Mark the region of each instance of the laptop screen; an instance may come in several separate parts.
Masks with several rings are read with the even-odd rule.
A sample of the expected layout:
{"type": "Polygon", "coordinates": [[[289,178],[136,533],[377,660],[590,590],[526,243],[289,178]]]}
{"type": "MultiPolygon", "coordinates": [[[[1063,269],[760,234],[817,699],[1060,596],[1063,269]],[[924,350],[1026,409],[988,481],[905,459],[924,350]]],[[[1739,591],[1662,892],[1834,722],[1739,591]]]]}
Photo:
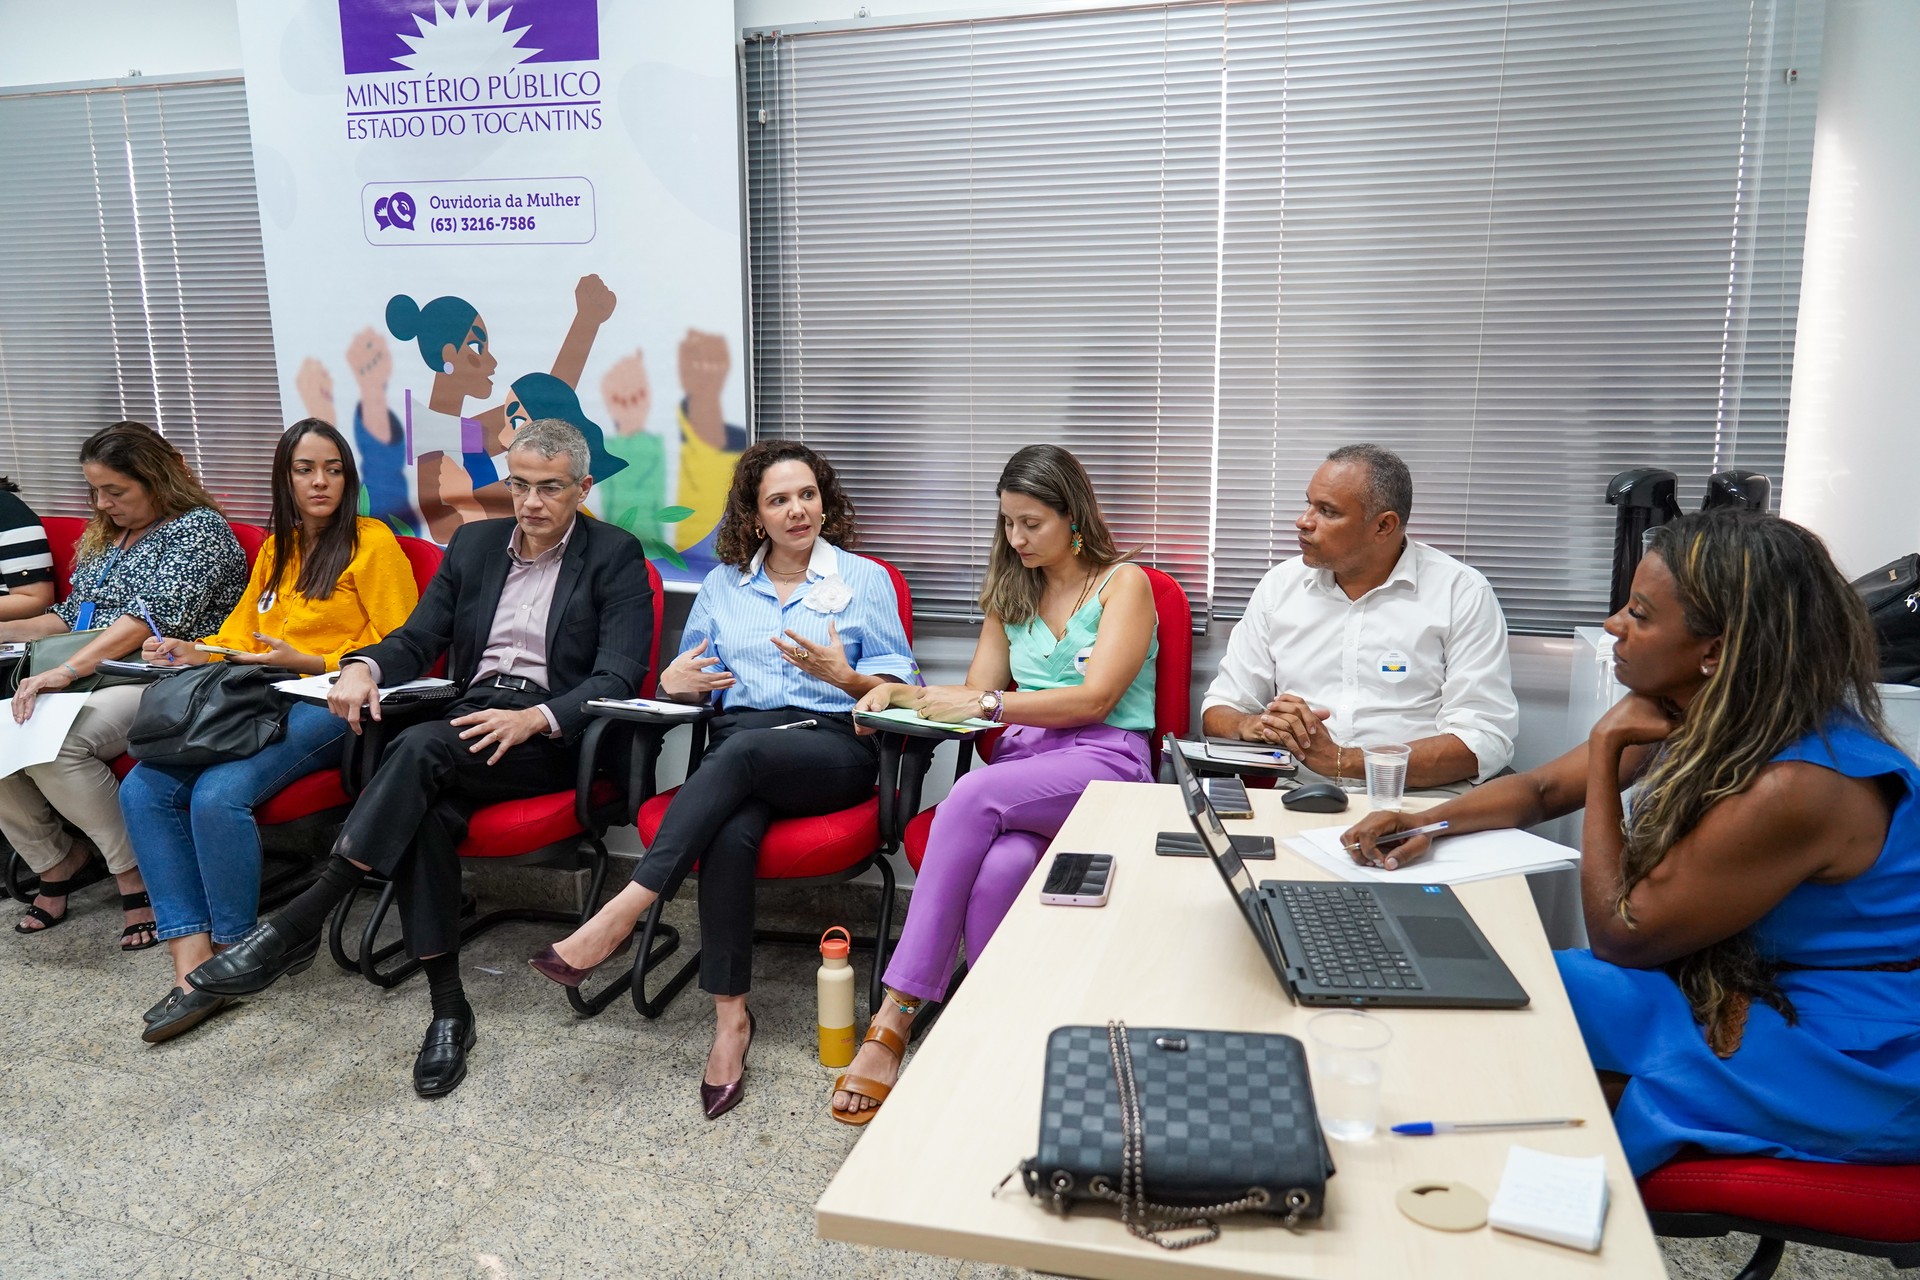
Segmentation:
{"type": "Polygon", "coordinates": [[[1205,790],[1203,781],[1193,773],[1177,745],[1169,738],[1168,755],[1172,762],[1175,778],[1182,791],[1192,825],[1236,900],[1248,909],[1244,895],[1257,892],[1256,884],[1233,845],[1205,790]]]}

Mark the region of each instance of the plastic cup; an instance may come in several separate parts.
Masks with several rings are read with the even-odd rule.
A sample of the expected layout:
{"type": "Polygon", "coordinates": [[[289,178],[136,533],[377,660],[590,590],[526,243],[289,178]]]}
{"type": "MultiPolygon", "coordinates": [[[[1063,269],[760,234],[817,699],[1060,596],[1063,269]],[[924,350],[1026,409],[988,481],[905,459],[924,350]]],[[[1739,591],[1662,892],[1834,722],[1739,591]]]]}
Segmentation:
{"type": "Polygon", "coordinates": [[[1379,1019],[1360,1011],[1342,1010],[1317,1014],[1307,1023],[1315,1101],[1322,1127],[1329,1137],[1341,1141],[1360,1141],[1372,1137],[1377,1127],[1385,1051],[1392,1038],[1391,1028],[1379,1019]]]}
{"type": "Polygon", "coordinates": [[[1402,743],[1378,743],[1364,747],[1364,759],[1369,805],[1375,811],[1397,812],[1402,811],[1411,747],[1402,743]]]}

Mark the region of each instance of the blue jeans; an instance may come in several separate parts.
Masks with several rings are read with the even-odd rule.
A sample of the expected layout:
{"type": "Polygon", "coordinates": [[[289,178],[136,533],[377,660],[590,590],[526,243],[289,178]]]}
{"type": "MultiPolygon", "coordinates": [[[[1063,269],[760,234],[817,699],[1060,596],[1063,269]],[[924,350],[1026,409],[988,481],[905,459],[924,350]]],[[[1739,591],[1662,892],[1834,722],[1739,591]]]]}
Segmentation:
{"type": "Polygon", "coordinates": [[[319,706],[297,702],[291,709],[283,738],[251,757],[197,769],[139,765],[120,783],[119,798],[163,941],[207,932],[218,945],[236,942],[255,924],[261,877],[261,845],[252,809],[303,776],[339,766],[346,723],[319,706]]]}

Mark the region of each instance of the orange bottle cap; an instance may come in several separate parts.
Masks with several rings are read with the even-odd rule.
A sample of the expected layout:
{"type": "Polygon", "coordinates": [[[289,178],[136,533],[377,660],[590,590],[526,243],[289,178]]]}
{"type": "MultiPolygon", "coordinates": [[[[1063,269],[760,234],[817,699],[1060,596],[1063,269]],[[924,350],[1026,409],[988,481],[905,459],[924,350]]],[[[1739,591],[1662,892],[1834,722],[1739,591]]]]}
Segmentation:
{"type": "Polygon", "coordinates": [[[820,951],[824,959],[845,959],[850,955],[851,937],[844,927],[836,925],[829,928],[821,937],[820,951]],[[832,937],[836,932],[841,936],[837,939],[832,937]]]}

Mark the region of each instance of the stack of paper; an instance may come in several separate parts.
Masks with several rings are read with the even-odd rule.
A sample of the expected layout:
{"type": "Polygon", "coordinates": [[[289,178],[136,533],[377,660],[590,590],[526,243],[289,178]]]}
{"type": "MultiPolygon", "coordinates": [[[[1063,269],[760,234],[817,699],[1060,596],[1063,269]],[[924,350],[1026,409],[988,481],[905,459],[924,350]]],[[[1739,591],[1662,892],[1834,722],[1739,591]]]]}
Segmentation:
{"type": "MultiPolygon", "coordinates": [[[[291,696],[326,700],[338,673],[326,673],[317,675],[274,682],[273,688],[291,696]]],[[[441,678],[423,678],[394,685],[380,687],[379,692],[383,699],[395,694],[414,694],[453,689],[453,681],[441,678]]]]}
{"type": "Polygon", "coordinates": [[[1510,1151],[1499,1189],[1487,1213],[1492,1228],[1590,1252],[1598,1251],[1610,1200],[1603,1156],[1567,1157],[1514,1145],[1510,1151]]]}
{"type": "Polygon", "coordinates": [[[1226,765],[1239,768],[1290,769],[1295,765],[1290,752],[1253,743],[1208,739],[1204,741],[1180,740],[1178,744],[1183,756],[1190,761],[1226,765]]]}
{"type": "Polygon", "coordinates": [[[1509,829],[1454,836],[1444,835],[1434,840],[1427,853],[1410,865],[1391,871],[1356,865],[1341,844],[1341,835],[1353,824],[1344,821],[1335,825],[1310,830],[1287,841],[1288,847],[1343,879],[1362,882],[1454,884],[1506,875],[1524,874],[1577,861],[1580,852],[1519,830],[1509,829]]]}

